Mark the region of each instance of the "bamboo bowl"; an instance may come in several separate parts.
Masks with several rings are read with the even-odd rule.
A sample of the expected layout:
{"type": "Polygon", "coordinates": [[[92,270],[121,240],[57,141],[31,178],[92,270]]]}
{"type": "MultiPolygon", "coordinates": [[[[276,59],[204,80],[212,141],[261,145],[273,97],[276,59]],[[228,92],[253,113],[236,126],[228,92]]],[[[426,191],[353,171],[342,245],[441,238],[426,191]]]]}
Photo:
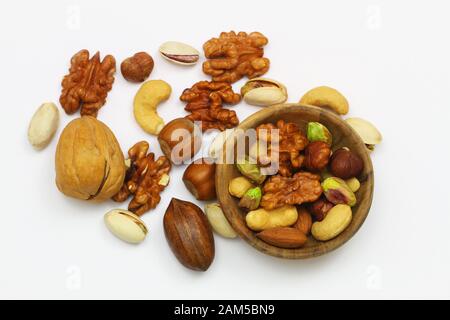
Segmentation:
{"type": "Polygon", "coordinates": [[[362,158],[364,163],[363,173],[358,177],[361,183],[360,189],[356,192],[357,204],[352,208],[353,216],[351,224],[339,235],[335,238],[325,242],[317,241],[310,235],[304,247],[296,249],[288,249],[276,247],[268,244],[257,238],[254,231],[248,228],[245,222],[245,212],[238,205],[238,200],[229,194],[228,187],[230,180],[240,175],[234,164],[218,164],[216,168],[216,187],[218,199],[226,217],[239,236],[256,249],[266,254],[287,259],[304,259],[319,256],[329,252],[339,247],[348,241],[358,230],[365,220],[369,212],[372,200],[374,183],[373,169],[370,157],[364,143],[348,124],[333,112],[320,108],[295,104],[283,104],[265,108],[249,117],[238,126],[239,129],[255,128],[261,124],[270,122],[274,123],[280,119],[298,124],[303,132],[305,131],[307,122],[314,121],[324,124],[330,131],[333,137],[333,150],[343,147],[348,147],[362,158]]]}

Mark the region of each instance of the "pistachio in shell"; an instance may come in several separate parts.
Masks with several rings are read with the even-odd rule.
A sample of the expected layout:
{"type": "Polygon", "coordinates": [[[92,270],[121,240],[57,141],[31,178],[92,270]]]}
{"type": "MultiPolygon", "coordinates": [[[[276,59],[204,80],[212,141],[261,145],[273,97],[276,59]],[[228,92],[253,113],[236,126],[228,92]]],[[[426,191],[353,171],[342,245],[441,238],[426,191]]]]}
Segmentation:
{"type": "Polygon", "coordinates": [[[307,126],[307,137],[310,142],[319,141],[325,142],[327,144],[331,146],[332,144],[332,136],[329,130],[322,124],[318,122],[309,122],[307,126]]]}
{"type": "Polygon", "coordinates": [[[110,198],[119,191],[123,183],[126,169],[124,157],[119,144],[113,133],[105,124],[93,117],[89,116],[83,116],[72,121],[66,126],[60,136],[55,155],[56,184],[59,190],[67,196],[84,200],[102,201],[110,198]]]}
{"type": "Polygon", "coordinates": [[[241,89],[241,94],[243,97],[244,101],[251,105],[262,106],[268,106],[277,104],[282,103],[286,101],[288,96],[287,91],[285,86],[279,82],[271,79],[265,78],[255,78],[248,81],[241,89]]]}
{"type": "Polygon", "coordinates": [[[252,210],[256,210],[259,206],[262,196],[262,191],[261,187],[257,186],[258,187],[251,188],[247,191],[241,199],[239,203],[239,207],[245,208],[250,211],[252,210]]]}
{"type": "Polygon", "coordinates": [[[167,60],[176,64],[183,65],[193,65],[197,63],[199,59],[199,54],[198,50],[187,44],[175,41],[169,41],[162,44],[159,49],[161,56],[167,60]]]}
{"type": "Polygon", "coordinates": [[[345,181],[339,178],[335,177],[330,177],[321,183],[326,199],[333,204],[345,204],[351,207],[356,204],[356,197],[345,181]]]}
{"type": "Polygon", "coordinates": [[[105,225],[111,232],[114,235],[118,238],[126,242],[134,244],[138,244],[144,240],[148,232],[148,230],[144,222],[138,216],[131,212],[127,210],[117,209],[113,209],[105,214],[104,219],[105,225]]]}
{"type": "Polygon", "coordinates": [[[382,139],[382,136],[378,129],[370,122],[361,118],[349,118],[345,120],[358,134],[366,145],[366,146],[370,151],[374,151],[375,145],[381,143],[382,139]]]}
{"type": "Polygon", "coordinates": [[[263,174],[262,174],[260,169],[258,165],[257,164],[250,161],[249,157],[246,157],[240,161],[236,164],[237,169],[239,170],[241,174],[258,184],[262,184],[266,178],[267,177],[263,174]]]}

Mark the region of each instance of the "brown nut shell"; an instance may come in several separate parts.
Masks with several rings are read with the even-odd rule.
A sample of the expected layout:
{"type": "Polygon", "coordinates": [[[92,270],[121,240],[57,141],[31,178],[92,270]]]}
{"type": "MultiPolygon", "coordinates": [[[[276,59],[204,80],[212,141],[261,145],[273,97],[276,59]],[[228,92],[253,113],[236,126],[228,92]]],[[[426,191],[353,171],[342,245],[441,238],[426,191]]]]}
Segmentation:
{"type": "Polygon", "coordinates": [[[202,158],[190,164],[186,169],[183,175],[183,181],[186,187],[194,196],[198,200],[212,200],[216,198],[215,179],[215,170],[216,166],[212,159],[202,158]]]}
{"type": "Polygon", "coordinates": [[[276,227],[278,228],[273,228],[262,231],[256,234],[257,237],[267,243],[277,247],[284,248],[298,248],[303,246],[307,242],[307,238],[305,234],[297,228],[287,227],[276,227]]]}
{"type": "Polygon", "coordinates": [[[309,234],[312,226],[312,219],[311,215],[306,208],[302,207],[298,207],[297,210],[298,214],[298,218],[296,223],[292,226],[298,229],[307,236],[309,234]]]}
{"type": "Polygon", "coordinates": [[[142,82],[147,79],[152,71],[154,66],[154,62],[152,57],[148,53],[144,52],[139,52],[134,55],[124,60],[121,64],[121,73],[125,79],[131,82],[142,82]]]}
{"type": "Polygon", "coordinates": [[[335,176],[342,179],[349,179],[353,177],[357,177],[361,173],[363,169],[363,160],[356,154],[349,150],[345,148],[341,148],[334,152],[330,160],[330,172],[335,176]]]}
{"type": "Polygon", "coordinates": [[[55,158],[56,182],[58,189],[65,195],[79,199],[88,200],[102,201],[110,198],[119,191],[123,183],[126,169],[125,164],[124,157],[119,144],[111,130],[105,124],[93,117],[89,116],[84,116],[70,122],[62,132],[57,146],[55,158]]]}
{"type": "Polygon", "coordinates": [[[178,118],[171,121],[164,126],[158,135],[158,141],[162,150],[166,157],[170,159],[173,164],[178,165],[182,164],[184,162],[191,160],[200,149],[202,142],[200,129],[190,120],[185,118],[178,118]]]}
{"type": "Polygon", "coordinates": [[[326,199],[327,198],[322,197],[317,200],[313,202],[308,205],[309,212],[311,213],[314,218],[315,221],[321,221],[325,218],[328,211],[332,209],[335,205],[326,199]]]}
{"type": "Polygon", "coordinates": [[[212,230],[206,217],[202,210],[193,203],[173,198],[165,212],[163,224],[166,238],[171,249],[179,261],[186,267],[193,270],[202,271],[206,271],[209,267],[214,259],[215,251],[214,240],[212,230]]]}

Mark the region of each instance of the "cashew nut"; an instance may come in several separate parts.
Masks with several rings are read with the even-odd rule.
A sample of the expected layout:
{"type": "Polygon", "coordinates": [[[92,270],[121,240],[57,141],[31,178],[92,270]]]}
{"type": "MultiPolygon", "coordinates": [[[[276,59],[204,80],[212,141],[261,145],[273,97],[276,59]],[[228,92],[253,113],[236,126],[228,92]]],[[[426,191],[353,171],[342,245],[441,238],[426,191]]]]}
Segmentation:
{"type": "Polygon", "coordinates": [[[326,241],[336,237],[343,231],[345,230],[350,223],[352,219],[352,211],[350,206],[342,204],[338,204],[331,209],[323,220],[319,222],[315,222],[312,226],[311,232],[314,238],[321,241],[326,241]]]}
{"type": "Polygon", "coordinates": [[[343,115],[348,113],[349,109],[349,105],[347,99],[338,91],[330,87],[325,86],[322,86],[311,89],[303,96],[300,101],[301,104],[317,106],[318,107],[328,108],[334,111],[339,114],[343,115]]]}
{"type": "Polygon", "coordinates": [[[294,206],[287,205],[282,207],[272,210],[259,209],[248,212],[246,219],[247,226],[251,229],[255,231],[260,231],[277,227],[285,227],[293,225],[297,221],[298,217],[297,208],[294,206]]]}
{"type": "Polygon", "coordinates": [[[151,134],[156,135],[160,132],[164,125],[163,119],[157,114],[156,109],[160,103],[168,99],[171,93],[171,88],[169,84],[162,80],[151,80],[144,83],[137,92],[134,99],[134,115],[136,120],[143,130],[151,134]]]}

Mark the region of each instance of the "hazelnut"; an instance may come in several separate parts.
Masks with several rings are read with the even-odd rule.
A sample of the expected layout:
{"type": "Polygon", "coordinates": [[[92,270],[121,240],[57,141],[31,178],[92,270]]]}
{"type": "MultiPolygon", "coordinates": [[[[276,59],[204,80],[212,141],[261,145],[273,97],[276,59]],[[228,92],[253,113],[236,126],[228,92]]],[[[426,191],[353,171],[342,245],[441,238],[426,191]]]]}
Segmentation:
{"type": "Polygon", "coordinates": [[[170,159],[173,164],[178,165],[182,164],[184,162],[191,160],[201,147],[201,132],[198,126],[188,119],[184,118],[178,118],[169,122],[163,127],[158,136],[158,141],[162,150],[166,157],[170,159]]]}
{"type": "Polygon", "coordinates": [[[202,158],[190,164],[186,169],[183,175],[183,181],[186,187],[194,196],[198,200],[212,200],[216,198],[215,181],[215,163],[212,162],[212,159],[202,158]]]}
{"type": "Polygon", "coordinates": [[[309,143],[305,150],[305,165],[309,170],[314,171],[319,171],[325,168],[330,160],[331,150],[328,144],[322,141],[315,141],[310,143],[309,143]]]}
{"type": "Polygon", "coordinates": [[[341,148],[334,152],[331,158],[330,163],[330,171],[333,175],[342,179],[349,179],[358,176],[361,172],[363,168],[363,160],[356,154],[349,150],[345,148],[341,148]]]}
{"type": "Polygon", "coordinates": [[[326,199],[322,197],[317,200],[316,201],[309,204],[308,207],[309,212],[310,212],[316,221],[322,221],[325,217],[329,210],[334,207],[334,204],[330,202],[326,199]]]}
{"type": "Polygon", "coordinates": [[[131,82],[142,82],[147,79],[152,71],[154,66],[154,62],[151,56],[145,52],[140,52],[124,60],[121,64],[121,73],[125,79],[131,82]]]}

